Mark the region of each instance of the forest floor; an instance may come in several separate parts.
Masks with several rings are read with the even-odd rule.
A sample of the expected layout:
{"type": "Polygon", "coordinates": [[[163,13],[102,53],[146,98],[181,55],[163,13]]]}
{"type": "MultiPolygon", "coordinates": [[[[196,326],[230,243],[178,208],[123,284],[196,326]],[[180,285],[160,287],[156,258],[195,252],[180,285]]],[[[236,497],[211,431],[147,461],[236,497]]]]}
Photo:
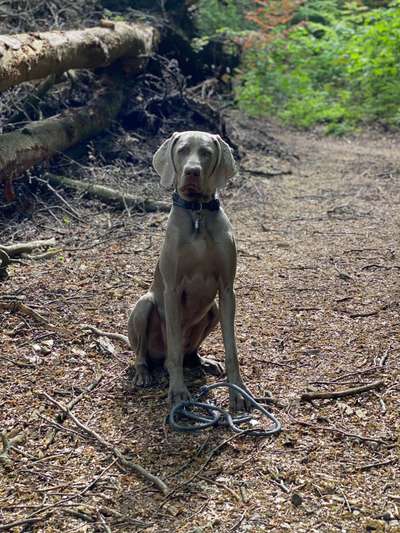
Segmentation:
{"type": "MultiPolygon", "coordinates": [[[[40,261],[24,261],[9,268],[10,279],[2,283],[2,299],[16,296],[55,325],[54,329],[16,311],[0,314],[0,429],[10,437],[20,435],[0,465],[0,530],[58,532],[98,531],[193,532],[253,532],[266,531],[321,532],[400,531],[399,411],[400,405],[399,231],[400,217],[400,155],[398,137],[373,133],[341,139],[285,130],[278,126],[236,117],[232,122],[239,138],[253,138],[253,149],[244,149],[239,175],[223,193],[223,204],[236,230],[239,258],[237,281],[237,336],[243,379],[256,397],[265,397],[270,390],[276,402],[270,408],[283,424],[283,432],[272,438],[236,437],[221,427],[195,435],[174,433],[164,422],[168,411],[165,386],[136,391],[129,388],[127,369],[131,354],[119,341],[106,342],[83,327],[88,323],[108,331],[125,333],[128,310],[150,285],[166,225],[167,214],[121,213],[84,198],[62,194],[69,207],[57,198],[31,206],[31,217],[1,222],[2,242],[55,237],[61,252],[40,261]],[[72,410],[76,417],[121,451],[166,482],[171,492],[167,497],[134,473],[118,465],[113,454],[68,419],[56,427],[54,421],[60,410],[45,397],[44,392],[65,405],[92,385],[72,410]],[[303,392],[341,390],[382,380],[381,388],[345,398],[300,402],[303,392]],[[277,140],[273,154],[265,148],[263,131],[277,140]]],[[[202,346],[202,353],[223,361],[221,333],[216,330],[202,346]]],[[[149,184],[143,190],[158,193],[154,174],[149,171],[140,177],[149,184]]],[[[136,186],[127,166],[121,176],[136,186]]],[[[107,180],[106,163],[101,170],[107,180]]]]}

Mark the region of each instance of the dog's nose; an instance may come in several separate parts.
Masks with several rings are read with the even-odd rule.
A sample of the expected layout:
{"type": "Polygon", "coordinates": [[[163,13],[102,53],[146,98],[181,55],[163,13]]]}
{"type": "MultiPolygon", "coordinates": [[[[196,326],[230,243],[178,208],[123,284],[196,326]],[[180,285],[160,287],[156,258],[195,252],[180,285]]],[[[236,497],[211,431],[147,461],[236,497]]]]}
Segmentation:
{"type": "Polygon", "coordinates": [[[200,166],[187,166],[184,170],[185,177],[191,179],[197,180],[199,179],[201,174],[201,170],[200,166]]]}

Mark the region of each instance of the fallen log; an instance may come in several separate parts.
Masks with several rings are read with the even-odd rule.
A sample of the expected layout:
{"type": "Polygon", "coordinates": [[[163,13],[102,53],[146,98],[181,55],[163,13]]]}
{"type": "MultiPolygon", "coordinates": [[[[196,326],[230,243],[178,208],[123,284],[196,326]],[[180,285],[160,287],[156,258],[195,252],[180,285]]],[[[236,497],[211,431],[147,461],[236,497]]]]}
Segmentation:
{"type": "Polygon", "coordinates": [[[0,245],[0,253],[5,252],[8,256],[8,258],[12,258],[23,254],[30,253],[34,250],[40,248],[44,248],[53,247],[57,244],[55,238],[51,238],[49,239],[24,242],[7,245],[0,245]]]}
{"type": "Polygon", "coordinates": [[[52,183],[81,192],[87,193],[91,196],[104,202],[113,204],[123,209],[128,208],[149,212],[161,211],[168,212],[171,207],[167,202],[153,201],[148,199],[139,197],[126,193],[98,184],[80,180],[75,180],[67,177],[50,174],[46,174],[46,178],[52,183]]]}
{"type": "Polygon", "coordinates": [[[0,181],[8,182],[13,178],[38,163],[49,159],[53,156],[99,133],[109,127],[118,114],[123,104],[123,86],[109,85],[99,89],[91,102],[86,106],[67,110],[60,114],[44,120],[30,123],[26,126],[13,132],[0,135],[0,181]]]}
{"type": "Polygon", "coordinates": [[[155,49],[158,41],[158,32],[153,27],[140,24],[129,24],[122,22],[105,21],[102,27],[96,27],[84,30],[58,31],[0,36],[0,90],[4,90],[17,84],[46,77],[50,75],[58,75],[70,69],[91,69],[109,66],[118,60],[122,60],[124,68],[135,74],[142,70],[147,60],[147,56],[155,49]]]}

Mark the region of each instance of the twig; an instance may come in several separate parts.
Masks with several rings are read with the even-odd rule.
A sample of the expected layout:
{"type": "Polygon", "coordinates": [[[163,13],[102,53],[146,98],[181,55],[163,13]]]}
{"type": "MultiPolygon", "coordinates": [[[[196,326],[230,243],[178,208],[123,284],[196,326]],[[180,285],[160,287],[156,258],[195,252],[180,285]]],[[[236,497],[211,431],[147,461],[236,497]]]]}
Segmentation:
{"type": "Polygon", "coordinates": [[[237,433],[231,436],[222,442],[212,450],[206,460],[203,464],[189,479],[177,486],[171,491],[167,495],[161,504],[162,507],[167,501],[169,499],[178,491],[185,486],[189,484],[197,477],[201,474],[210,462],[213,457],[220,449],[233,440],[237,438],[242,437],[247,434],[247,431],[243,431],[245,432],[239,434],[237,433]]]}
{"type": "Polygon", "coordinates": [[[118,340],[126,344],[129,349],[131,348],[130,345],[128,337],[124,335],[116,333],[108,332],[106,332],[97,328],[96,327],[91,325],[86,324],[82,326],[82,329],[87,329],[99,336],[102,336],[113,339],[118,340]]]}
{"type": "Polygon", "coordinates": [[[50,323],[48,320],[28,306],[17,300],[14,300],[10,302],[0,302],[0,310],[8,310],[12,312],[17,312],[17,311],[26,316],[29,316],[35,319],[40,323],[45,325],[50,328],[55,328],[56,326],[50,323]]]}
{"type": "Polygon", "coordinates": [[[380,380],[367,384],[339,391],[313,392],[302,393],[300,397],[300,401],[309,401],[317,399],[332,399],[345,397],[360,394],[360,393],[380,388],[384,384],[383,380],[380,380]]]}
{"type": "Polygon", "coordinates": [[[347,437],[356,439],[361,441],[372,442],[383,445],[387,446],[390,442],[384,440],[372,437],[367,437],[357,434],[347,432],[341,429],[330,426],[326,426],[313,424],[308,422],[299,420],[291,417],[294,422],[298,424],[312,429],[333,432],[347,437]]]}
{"type": "Polygon", "coordinates": [[[166,484],[158,477],[150,473],[141,466],[131,461],[124,456],[120,450],[119,450],[93,430],[89,428],[75,417],[66,407],[50,396],[45,392],[41,393],[53,404],[63,411],[76,425],[106,448],[111,451],[123,466],[135,471],[140,475],[159,488],[163,494],[168,495],[169,490],[166,484]]]}
{"type": "Polygon", "coordinates": [[[232,496],[237,502],[241,501],[241,497],[232,489],[225,484],[219,481],[215,480],[203,475],[199,475],[198,477],[203,480],[216,485],[222,488],[232,496]]]}
{"type": "Polygon", "coordinates": [[[245,517],[246,512],[243,512],[241,516],[237,521],[228,531],[235,531],[240,525],[243,521],[245,517]]]}
{"type": "Polygon", "coordinates": [[[0,359],[1,359],[21,368],[32,368],[34,365],[31,363],[26,362],[26,363],[15,360],[6,356],[0,355],[0,359]]]}
{"type": "MultiPolygon", "coordinates": [[[[102,380],[104,376],[102,375],[87,387],[83,392],[73,399],[67,404],[66,409],[70,410],[90,392],[94,390],[99,384],[102,380]]],[[[51,429],[46,437],[45,441],[45,445],[46,449],[50,444],[52,444],[56,435],[60,428],[54,427],[56,428],[51,429]]],[[[57,424],[62,425],[67,418],[67,414],[65,412],[58,414],[55,418],[54,422],[57,424]]]]}
{"type": "Polygon", "coordinates": [[[379,365],[380,367],[384,367],[389,356],[389,351],[388,349],[379,361],[379,365]]]}
{"type": "Polygon", "coordinates": [[[86,486],[83,490],[79,492],[78,496],[82,496],[88,491],[96,485],[96,484],[104,475],[118,460],[118,458],[115,458],[110,464],[105,467],[99,475],[87,485],[86,486]]]}
{"type": "Polygon", "coordinates": [[[47,188],[56,195],[56,196],[67,208],[70,212],[72,216],[78,220],[80,222],[82,222],[82,219],[79,214],[57,190],[46,180],[40,178],[36,178],[36,180],[42,183],[46,184],[47,188]]]}
{"type": "Polygon", "coordinates": [[[51,514],[47,514],[40,517],[31,517],[21,519],[11,522],[4,524],[0,524],[0,531],[4,531],[12,529],[21,526],[33,524],[47,519],[50,515],[51,514]]]}
{"type": "Polygon", "coordinates": [[[354,471],[364,471],[383,466],[389,465],[393,463],[398,461],[398,458],[395,457],[390,459],[378,462],[362,465],[359,466],[354,468],[354,471]]]}

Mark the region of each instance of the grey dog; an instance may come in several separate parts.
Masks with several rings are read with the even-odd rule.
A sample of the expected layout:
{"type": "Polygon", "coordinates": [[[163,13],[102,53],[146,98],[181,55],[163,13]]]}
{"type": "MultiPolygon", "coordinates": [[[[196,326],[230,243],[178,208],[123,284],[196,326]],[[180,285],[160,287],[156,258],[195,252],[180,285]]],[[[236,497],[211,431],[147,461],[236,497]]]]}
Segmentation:
{"type": "MultiPolygon", "coordinates": [[[[244,388],[239,367],[235,337],[235,300],[234,281],[236,270],[236,250],[232,227],[216,196],[216,192],[237,172],[230,147],[220,136],[197,131],[188,131],[174,134],[160,146],[153,158],[153,166],[161,178],[162,185],[175,188],[173,206],[169,216],[166,233],[150,290],[140,298],[130,315],[128,325],[128,334],[131,346],[136,354],[134,383],[138,386],[147,386],[153,382],[152,369],[156,364],[164,363],[169,375],[169,399],[172,405],[191,397],[184,381],[183,366],[188,361],[203,365],[214,374],[222,373],[221,365],[201,358],[197,351],[202,342],[217,324],[221,323],[225,353],[226,374],[228,382],[244,388]],[[218,292],[219,307],[215,301],[218,292]]],[[[243,409],[243,399],[234,391],[230,391],[230,405],[233,410],[243,409]]]]}

